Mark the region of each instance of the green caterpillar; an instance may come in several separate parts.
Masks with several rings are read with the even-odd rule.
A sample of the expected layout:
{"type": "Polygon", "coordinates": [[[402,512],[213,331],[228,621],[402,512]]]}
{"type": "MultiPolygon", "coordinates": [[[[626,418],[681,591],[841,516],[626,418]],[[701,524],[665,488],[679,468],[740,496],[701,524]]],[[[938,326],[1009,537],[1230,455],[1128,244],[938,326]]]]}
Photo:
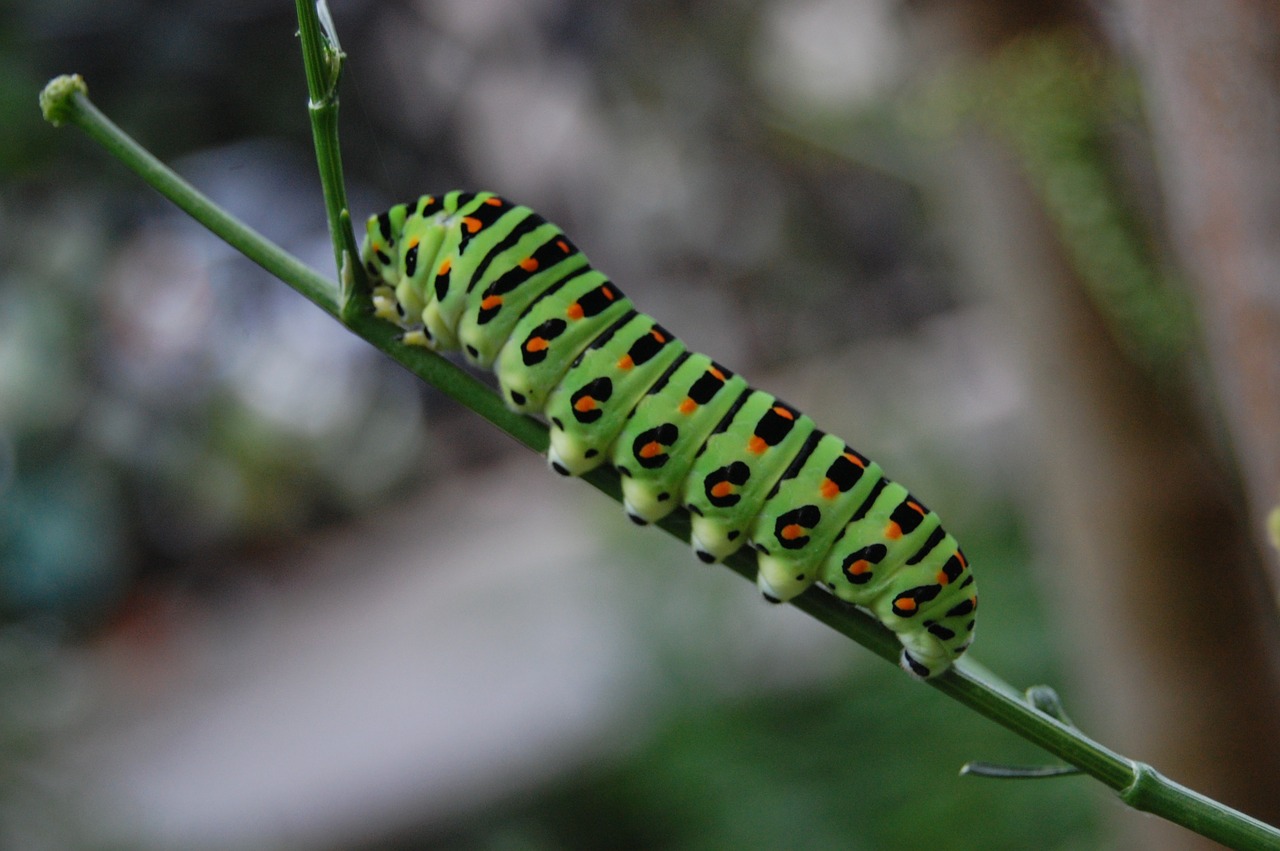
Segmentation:
{"type": "Polygon", "coordinates": [[[470,363],[494,370],[507,405],[518,412],[541,415],[550,423],[549,464],[562,475],[580,475],[605,462],[619,470],[627,513],[637,524],[655,522],[680,505],[690,511],[694,551],[705,563],[723,559],[747,543],[758,553],[758,586],[770,602],[790,600],[816,581],[836,596],[869,611],[896,634],[903,646],[902,667],[922,679],[943,672],[971,644],[977,600],[972,573],[962,552],[932,512],[841,439],[817,429],[812,419],[684,345],[629,301],[556,227],[531,210],[488,192],[453,192],[398,205],[369,219],[362,258],[372,282],[375,314],[402,327],[404,342],[442,351],[461,349],[470,363]]]}

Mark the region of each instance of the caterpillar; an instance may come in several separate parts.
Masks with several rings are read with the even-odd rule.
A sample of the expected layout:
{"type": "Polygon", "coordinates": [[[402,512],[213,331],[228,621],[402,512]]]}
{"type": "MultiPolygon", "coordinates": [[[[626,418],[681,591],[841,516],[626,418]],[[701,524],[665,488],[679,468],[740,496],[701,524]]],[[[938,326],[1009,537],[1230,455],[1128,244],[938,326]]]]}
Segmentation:
{"type": "Polygon", "coordinates": [[[692,546],[700,561],[720,561],[745,545],[757,551],[757,586],[769,602],[787,601],[816,583],[839,598],[867,610],[894,633],[902,645],[901,666],[921,680],[943,672],[972,642],[978,596],[967,560],[936,514],[841,439],[818,429],[811,418],[682,343],[625,297],[556,226],[533,211],[490,192],[453,191],[400,204],[368,219],[361,259],[370,277],[374,314],[401,327],[403,342],[440,351],[459,350],[476,367],[492,369],[508,408],[544,418],[550,426],[549,464],[560,475],[580,475],[604,463],[619,471],[626,512],[639,525],[657,521],[679,506],[690,512],[692,546]]]}

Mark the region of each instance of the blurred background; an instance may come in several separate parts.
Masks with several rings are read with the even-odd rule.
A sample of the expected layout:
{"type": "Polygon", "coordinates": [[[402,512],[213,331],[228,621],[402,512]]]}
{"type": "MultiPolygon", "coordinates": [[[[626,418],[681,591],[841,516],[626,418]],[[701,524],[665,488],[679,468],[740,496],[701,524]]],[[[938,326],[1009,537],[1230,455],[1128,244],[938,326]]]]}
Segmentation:
{"type": "MultiPolygon", "coordinates": [[[[0,792],[0,847],[20,849],[1207,848],[1210,842],[1128,810],[1089,779],[1007,783],[955,776],[966,759],[1037,765],[1046,756],[786,607],[764,606],[752,586],[654,530],[639,530],[587,486],[547,474],[542,461],[420,383],[176,212],[81,134],[44,125],[35,98],[49,76],[79,71],[106,113],[217,201],[319,270],[332,275],[292,4],[262,0],[8,0],[0,10],[0,792]]],[[[813,415],[918,492],[960,537],[982,583],[983,610],[974,656],[1020,687],[1049,682],[1087,733],[1201,791],[1271,822],[1280,821],[1277,560],[1262,529],[1280,488],[1280,14],[1267,1],[761,0],[596,3],[586,0],[333,0],[345,51],[341,131],[356,218],[432,190],[493,188],[557,221],[626,292],[679,336],[813,415]]]]}

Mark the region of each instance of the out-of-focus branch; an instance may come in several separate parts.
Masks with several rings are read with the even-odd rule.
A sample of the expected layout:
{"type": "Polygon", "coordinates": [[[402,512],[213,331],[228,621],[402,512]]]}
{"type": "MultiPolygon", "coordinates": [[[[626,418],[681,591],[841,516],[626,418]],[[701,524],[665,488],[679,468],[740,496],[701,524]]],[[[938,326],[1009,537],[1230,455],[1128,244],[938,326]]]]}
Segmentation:
{"type": "Polygon", "coordinates": [[[1126,0],[1122,4],[1143,82],[1151,130],[1160,158],[1161,176],[1177,248],[1192,279],[1222,413],[1245,491],[1258,550],[1269,563],[1272,597],[1280,599],[1280,554],[1267,544],[1266,517],[1280,501],[1280,237],[1280,64],[1280,7],[1271,0],[1229,0],[1208,4],[1192,0],[1126,0]]]}
{"type": "MultiPolygon", "coordinates": [[[[1001,332],[1016,354],[1030,395],[1024,504],[1043,555],[1052,610],[1071,649],[1076,678],[1089,694],[1088,705],[1072,705],[1134,751],[1150,754],[1227,800],[1273,819],[1280,808],[1274,784],[1261,780],[1278,774],[1275,703],[1280,692],[1275,653],[1274,613],[1244,539],[1230,470],[1203,441],[1204,430],[1187,413],[1195,408],[1173,395],[1184,383],[1158,381],[1149,370],[1159,359],[1139,370],[1106,322],[1107,310],[1073,258],[1072,234],[1038,189],[1035,166],[988,110],[946,137],[952,156],[930,191],[940,215],[952,223],[957,258],[989,304],[1002,313],[1001,332]]],[[[916,52],[927,69],[1007,64],[1010,45],[1055,37],[1067,25],[1079,50],[1097,44],[1077,2],[1026,4],[1013,0],[952,0],[912,5],[916,52]]],[[[1199,849],[1211,846],[1154,822],[1118,818],[1126,848],[1199,849]]],[[[1037,92],[1043,121],[1058,124],[1070,116],[1052,106],[1058,88],[1037,92]]],[[[1077,170],[1056,173],[1056,188],[1078,192],[1096,174],[1077,170]]],[[[1101,133],[1091,155],[1099,161],[1115,154],[1101,133]]],[[[1121,199],[1134,188],[1119,179],[1105,188],[1121,199]]],[[[1056,86],[1080,86],[1079,76],[1067,75],[1056,86]]],[[[999,94],[987,85],[978,94],[989,102],[999,94]]],[[[1092,204],[1075,211],[1095,216],[1101,208],[1092,204]]],[[[1107,114],[1098,112],[1098,128],[1107,129],[1107,114]]],[[[1121,264],[1105,272],[1125,275],[1121,264]]],[[[1094,67],[1086,53],[1081,68],[1094,67]]]]}

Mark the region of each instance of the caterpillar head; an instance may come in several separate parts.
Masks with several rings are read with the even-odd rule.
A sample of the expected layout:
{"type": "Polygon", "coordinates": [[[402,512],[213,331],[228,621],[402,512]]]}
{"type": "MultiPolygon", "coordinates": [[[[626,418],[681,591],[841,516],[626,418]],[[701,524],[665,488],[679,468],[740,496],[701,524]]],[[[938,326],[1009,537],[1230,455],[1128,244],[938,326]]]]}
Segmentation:
{"type": "Polygon", "coordinates": [[[400,204],[380,214],[371,216],[366,220],[365,237],[361,250],[361,261],[374,286],[387,285],[393,288],[397,282],[400,254],[398,242],[408,213],[408,205],[400,204]]]}

